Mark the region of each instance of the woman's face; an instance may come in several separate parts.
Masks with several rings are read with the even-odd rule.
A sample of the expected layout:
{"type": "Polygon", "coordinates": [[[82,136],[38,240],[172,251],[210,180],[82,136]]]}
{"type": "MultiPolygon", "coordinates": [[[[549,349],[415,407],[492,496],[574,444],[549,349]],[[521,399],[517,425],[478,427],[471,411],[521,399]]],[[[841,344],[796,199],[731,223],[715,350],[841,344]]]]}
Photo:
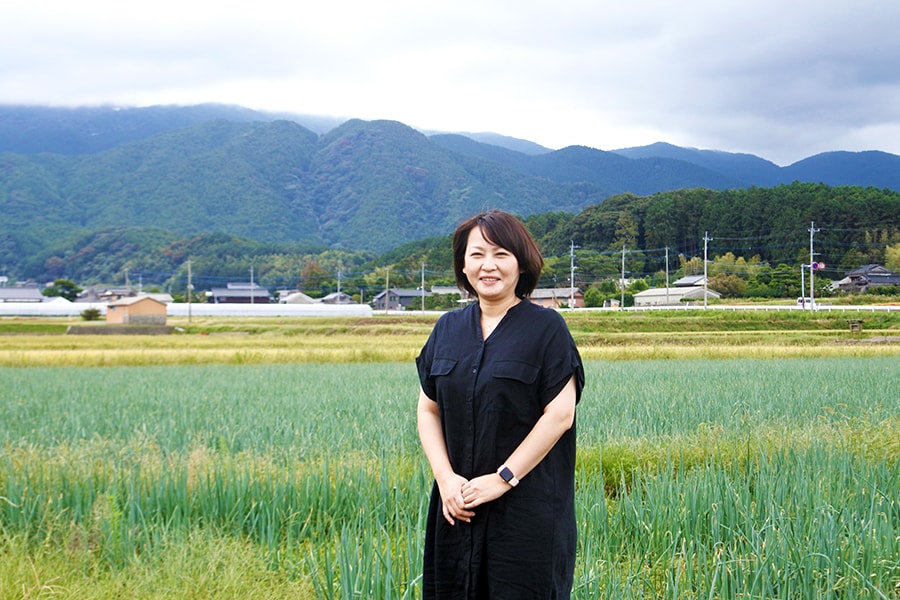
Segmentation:
{"type": "Polygon", "coordinates": [[[463,271],[471,285],[475,290],[480,300],[499,302],[515,299],[515,290],[519,280],[520,272],[518,261],[511,252],[486,240],[483,235],[480,227],[473,227],[468,236],[463,271]]]}

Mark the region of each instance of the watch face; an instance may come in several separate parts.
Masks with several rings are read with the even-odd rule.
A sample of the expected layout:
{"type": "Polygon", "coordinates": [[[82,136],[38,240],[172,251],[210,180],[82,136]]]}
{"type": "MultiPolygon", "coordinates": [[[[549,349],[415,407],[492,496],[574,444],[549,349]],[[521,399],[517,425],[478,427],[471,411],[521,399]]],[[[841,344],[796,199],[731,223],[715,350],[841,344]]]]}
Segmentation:
{"type": "Polygon", "coordinates": [[[501,478],[508,482],[513,478],[513,475],[509,468],[505,467],[499,471],[501,478]]]}

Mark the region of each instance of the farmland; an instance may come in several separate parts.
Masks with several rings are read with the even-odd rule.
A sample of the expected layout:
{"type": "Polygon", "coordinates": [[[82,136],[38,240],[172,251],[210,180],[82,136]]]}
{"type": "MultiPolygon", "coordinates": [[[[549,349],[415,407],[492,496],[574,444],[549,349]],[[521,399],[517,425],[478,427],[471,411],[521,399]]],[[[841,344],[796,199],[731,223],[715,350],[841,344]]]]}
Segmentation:
{"type": "MultiPolygon", "coordinates": [[[[411,312],[369,318],[217,318],[169,318],[176,332],[168,336],[65,335],[67,329],[85,326],[77,320],[57,319],[0,318],[0,366],[125,366],[207,364],[288,364],[307,363],[412,362],[438,316],[411,312]]],[[[900,312],[858,313],[791,311],[695,311],[620,312],[616,311],[565,313],[571,330],[585,360],[617,360],[695,358],[763,358],[875,356],[900,356],[900,312]],[[849,331],[848,322],[858,319],[863,329],[856,333],[849,331]]]]}
{"type": "MultiPolygon", "coordinates": [[[[0,378],[0,598],[250,598],[418,598],[419,559],[430,474],[418,446],[413,415],[417,383],[412,360],[434,321],[428,315],[353,321],[259,322],[254,320],[176,323],[183,332],[167,336],[65,336],[59,323],[0,323],[0,378]]],[[[568,318],[585,357],[588,383],[578,414],[577,512],[580,532],[575,598],[890,598],[900,596],[900,370],[897,322],[888,314],[866,322],[862,333],[849,333],[845,321],[810,318],[704,317],[689,313],[668,318],[568,318]]]]}

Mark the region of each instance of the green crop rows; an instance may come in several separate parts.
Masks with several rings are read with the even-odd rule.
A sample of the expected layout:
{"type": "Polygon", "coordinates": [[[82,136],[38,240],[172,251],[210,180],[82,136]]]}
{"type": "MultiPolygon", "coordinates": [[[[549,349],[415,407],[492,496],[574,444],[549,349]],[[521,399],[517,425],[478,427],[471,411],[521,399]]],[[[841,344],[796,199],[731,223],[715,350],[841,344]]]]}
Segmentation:
{"type": "MultiPolygon", "coordinates": [[[[423,519],[431,478],[417,442],[414,414],[418,381],[409,363],[0,369],[0,598],[66,597],[71,598],[418,598],[423,519]]],[[[574,598],[899,598],[900,590],[900,365],[895,357],[859,358],[587,362],[588,385],[578,411],[579,454],[577,508],[580,538],[574,598]]]]}

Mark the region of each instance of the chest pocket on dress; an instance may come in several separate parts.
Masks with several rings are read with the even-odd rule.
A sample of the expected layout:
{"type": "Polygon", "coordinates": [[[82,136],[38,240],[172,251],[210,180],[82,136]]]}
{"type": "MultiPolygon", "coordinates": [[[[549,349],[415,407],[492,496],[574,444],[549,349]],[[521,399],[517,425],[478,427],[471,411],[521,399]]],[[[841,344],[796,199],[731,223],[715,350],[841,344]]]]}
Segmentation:
{"type": "Polygon", "coordinates": [[[524,426],[526,434],[540,416],[541,410],[539,403],[539,380],[540,368],[529,363],[520,361],[505,360],[496,362],[493,372],[493,382],[496,393],[492,394],[492,410],[506,414],[503,418],[505,426],[511,430],[524,426]]]}
{"type": "Polygon", "coordinates": [[[434,358],[429,373],[429,379],[434,383],[436,394],[435,399],[441,404],[454,395],[454,388],[459,386],[454,381],[453,372],[457,363],[457,359],[447,358],[434,358]]]}
{"type": "Polygon", "coordinates": [[[441,358],[435,358],[432,363],[429,375],[432,377],[436,377],[445,376],[451,373],[457,362],[457,359],[441,358]]]}
{"type": "Polygon", "coordinates": [[[511,380],[529,386],[533,385],[537,380],[539,372],[538,367],[528,363],[517,361],[498,361],[494,371],[494,376],[497,378],[511,380]]]}

